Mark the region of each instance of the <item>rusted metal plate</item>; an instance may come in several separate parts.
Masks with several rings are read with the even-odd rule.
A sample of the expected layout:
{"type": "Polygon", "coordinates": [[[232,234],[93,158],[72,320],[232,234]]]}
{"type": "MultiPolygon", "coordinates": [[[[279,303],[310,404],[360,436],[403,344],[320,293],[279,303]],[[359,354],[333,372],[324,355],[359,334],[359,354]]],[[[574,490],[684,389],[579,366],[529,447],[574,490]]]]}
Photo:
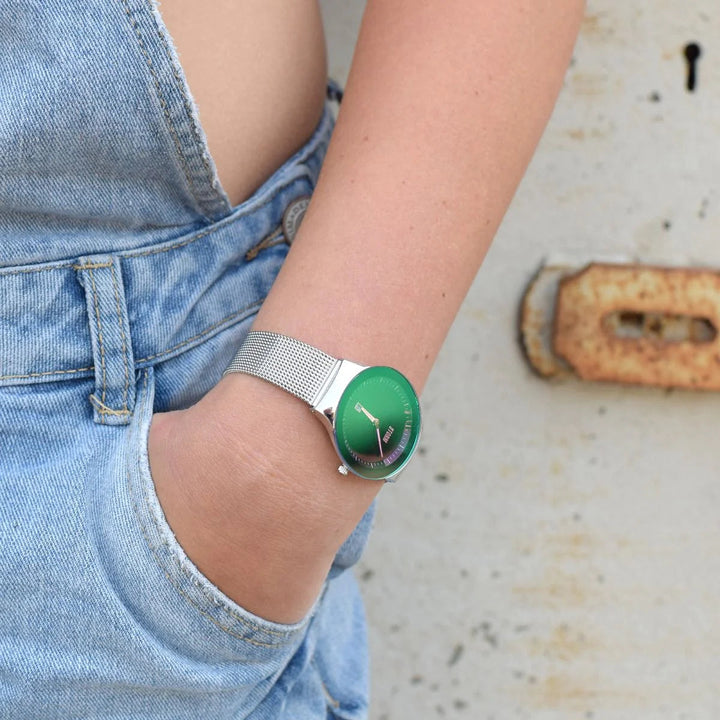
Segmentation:
{"type": "Polygon", "coordinates": [[[564,264],[549,264],[541,268],[530,283],[524,295],[521,307],[520,321],[521,327],[521,338],[524,351],[532,367],[537,373],[546,378],[555,378],[564,376],[572,372],[568,365],[554,353],[552,344],[553,334],[553,325],[558,286],[560,279],[576,271],[576,267],[564,264]]]}
{"type": "Polygon", "coordinates": [[[720,273],[709,269],[621,265],[593,263],[578,272],[559,279],[552,344],[554,353],[565,361],[583,379],[683,388],[720,390],[720,341],[717,330],[720,326],[720,273]]]}

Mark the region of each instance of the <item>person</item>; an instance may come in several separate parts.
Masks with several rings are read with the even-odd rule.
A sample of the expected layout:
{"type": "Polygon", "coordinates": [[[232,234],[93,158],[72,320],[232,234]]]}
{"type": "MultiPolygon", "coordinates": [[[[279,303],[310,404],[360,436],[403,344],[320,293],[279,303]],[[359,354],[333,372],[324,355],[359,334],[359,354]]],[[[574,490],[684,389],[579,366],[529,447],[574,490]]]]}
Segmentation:
{"type": "Polygon", "coordinates": [[[338,459],[324,429],[297,398],[250,374],[223,372],[250,329],[295,337],[337,358],[398,368],[419,392],[537,144],[559,91],[584,8],[580,0],[544,4],[521,0],[368,0],[336,126],[325,104],[326,65],[321,16],[315,0],[199,4],[184,0],[51,1],[32,5],[11,0],[3,9],[0,183],[0,293],[0,488],[0,718],[365,718],[368,711],[365,630],[361,600],[349,569],[362,552],[380,482],[338,473],[338,459]],[[287,209],[313,194],[301,225],[291,233],[282,223],[287,209]]]}

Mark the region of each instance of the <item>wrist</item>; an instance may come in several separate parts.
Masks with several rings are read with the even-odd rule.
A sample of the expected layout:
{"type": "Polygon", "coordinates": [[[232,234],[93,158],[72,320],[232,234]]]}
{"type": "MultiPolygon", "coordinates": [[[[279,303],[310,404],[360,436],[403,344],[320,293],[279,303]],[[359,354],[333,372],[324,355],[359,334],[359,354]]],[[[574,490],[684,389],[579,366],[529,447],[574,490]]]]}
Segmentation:
{"type": "MultiPolygon", "coordinates": [[[[383,483],[338,473],[340,461],[328,433],[304,402],[266,381],[241,373],[229,373],[194,408],[211,428],[214,438],[223,437],[223,461],[231,466],[239,463],[254,468],[258,475],[265,478],[290,507],[291,511],[301,513],[305,520],[327,525],[328,514],[332,513],[349,534],[379,491],[383,483]]],[[[338,546],[345,540],[341,537],[338,546]]]]}

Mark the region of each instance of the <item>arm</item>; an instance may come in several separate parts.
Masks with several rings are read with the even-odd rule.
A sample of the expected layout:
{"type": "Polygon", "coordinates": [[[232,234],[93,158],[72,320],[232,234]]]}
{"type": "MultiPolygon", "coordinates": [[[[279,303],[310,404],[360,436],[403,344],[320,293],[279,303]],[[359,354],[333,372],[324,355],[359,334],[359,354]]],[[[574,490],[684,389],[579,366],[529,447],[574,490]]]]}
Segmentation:
{"type": "MultiPolygon", "coordinates": [[[[581,0],[564,0],[549,4],[495,0],[369,0],[338,122],[312,202],[284,266],[253,327],[287,334],[357,363],[394,365],[420,390],[531,157],[554,104],[568,62],[582,12],[581,0]]],[[[304,404],[265,382],[243,375],[228,375],[192,409],[154,416],[149,450],[153,475],[166,516],[191,559],[232,598],[254,613],[281,622],[296,621],[309,609],[319,590],[335,553],[370,504],[380,484],[337,474],[338,462],[325,432],[304,404]],[[197,477],[203,477],[203,491],[198,493],[197,477]]]]}

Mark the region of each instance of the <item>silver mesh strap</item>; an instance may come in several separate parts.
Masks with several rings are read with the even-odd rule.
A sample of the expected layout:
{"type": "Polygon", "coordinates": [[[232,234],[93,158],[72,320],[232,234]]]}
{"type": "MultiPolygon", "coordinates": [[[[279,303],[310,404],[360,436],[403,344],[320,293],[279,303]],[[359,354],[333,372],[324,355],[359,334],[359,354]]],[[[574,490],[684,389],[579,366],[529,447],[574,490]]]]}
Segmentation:
{"type": "Polygon", "coordinates": [[[232,372],[241,372],[259,377],[280,387],[312,405],[320,391],[330,378],[335,367],[340,361],[316,348],[288,336],[264,331],[251,331],[248,335],[223,375],[232,372]]]}

